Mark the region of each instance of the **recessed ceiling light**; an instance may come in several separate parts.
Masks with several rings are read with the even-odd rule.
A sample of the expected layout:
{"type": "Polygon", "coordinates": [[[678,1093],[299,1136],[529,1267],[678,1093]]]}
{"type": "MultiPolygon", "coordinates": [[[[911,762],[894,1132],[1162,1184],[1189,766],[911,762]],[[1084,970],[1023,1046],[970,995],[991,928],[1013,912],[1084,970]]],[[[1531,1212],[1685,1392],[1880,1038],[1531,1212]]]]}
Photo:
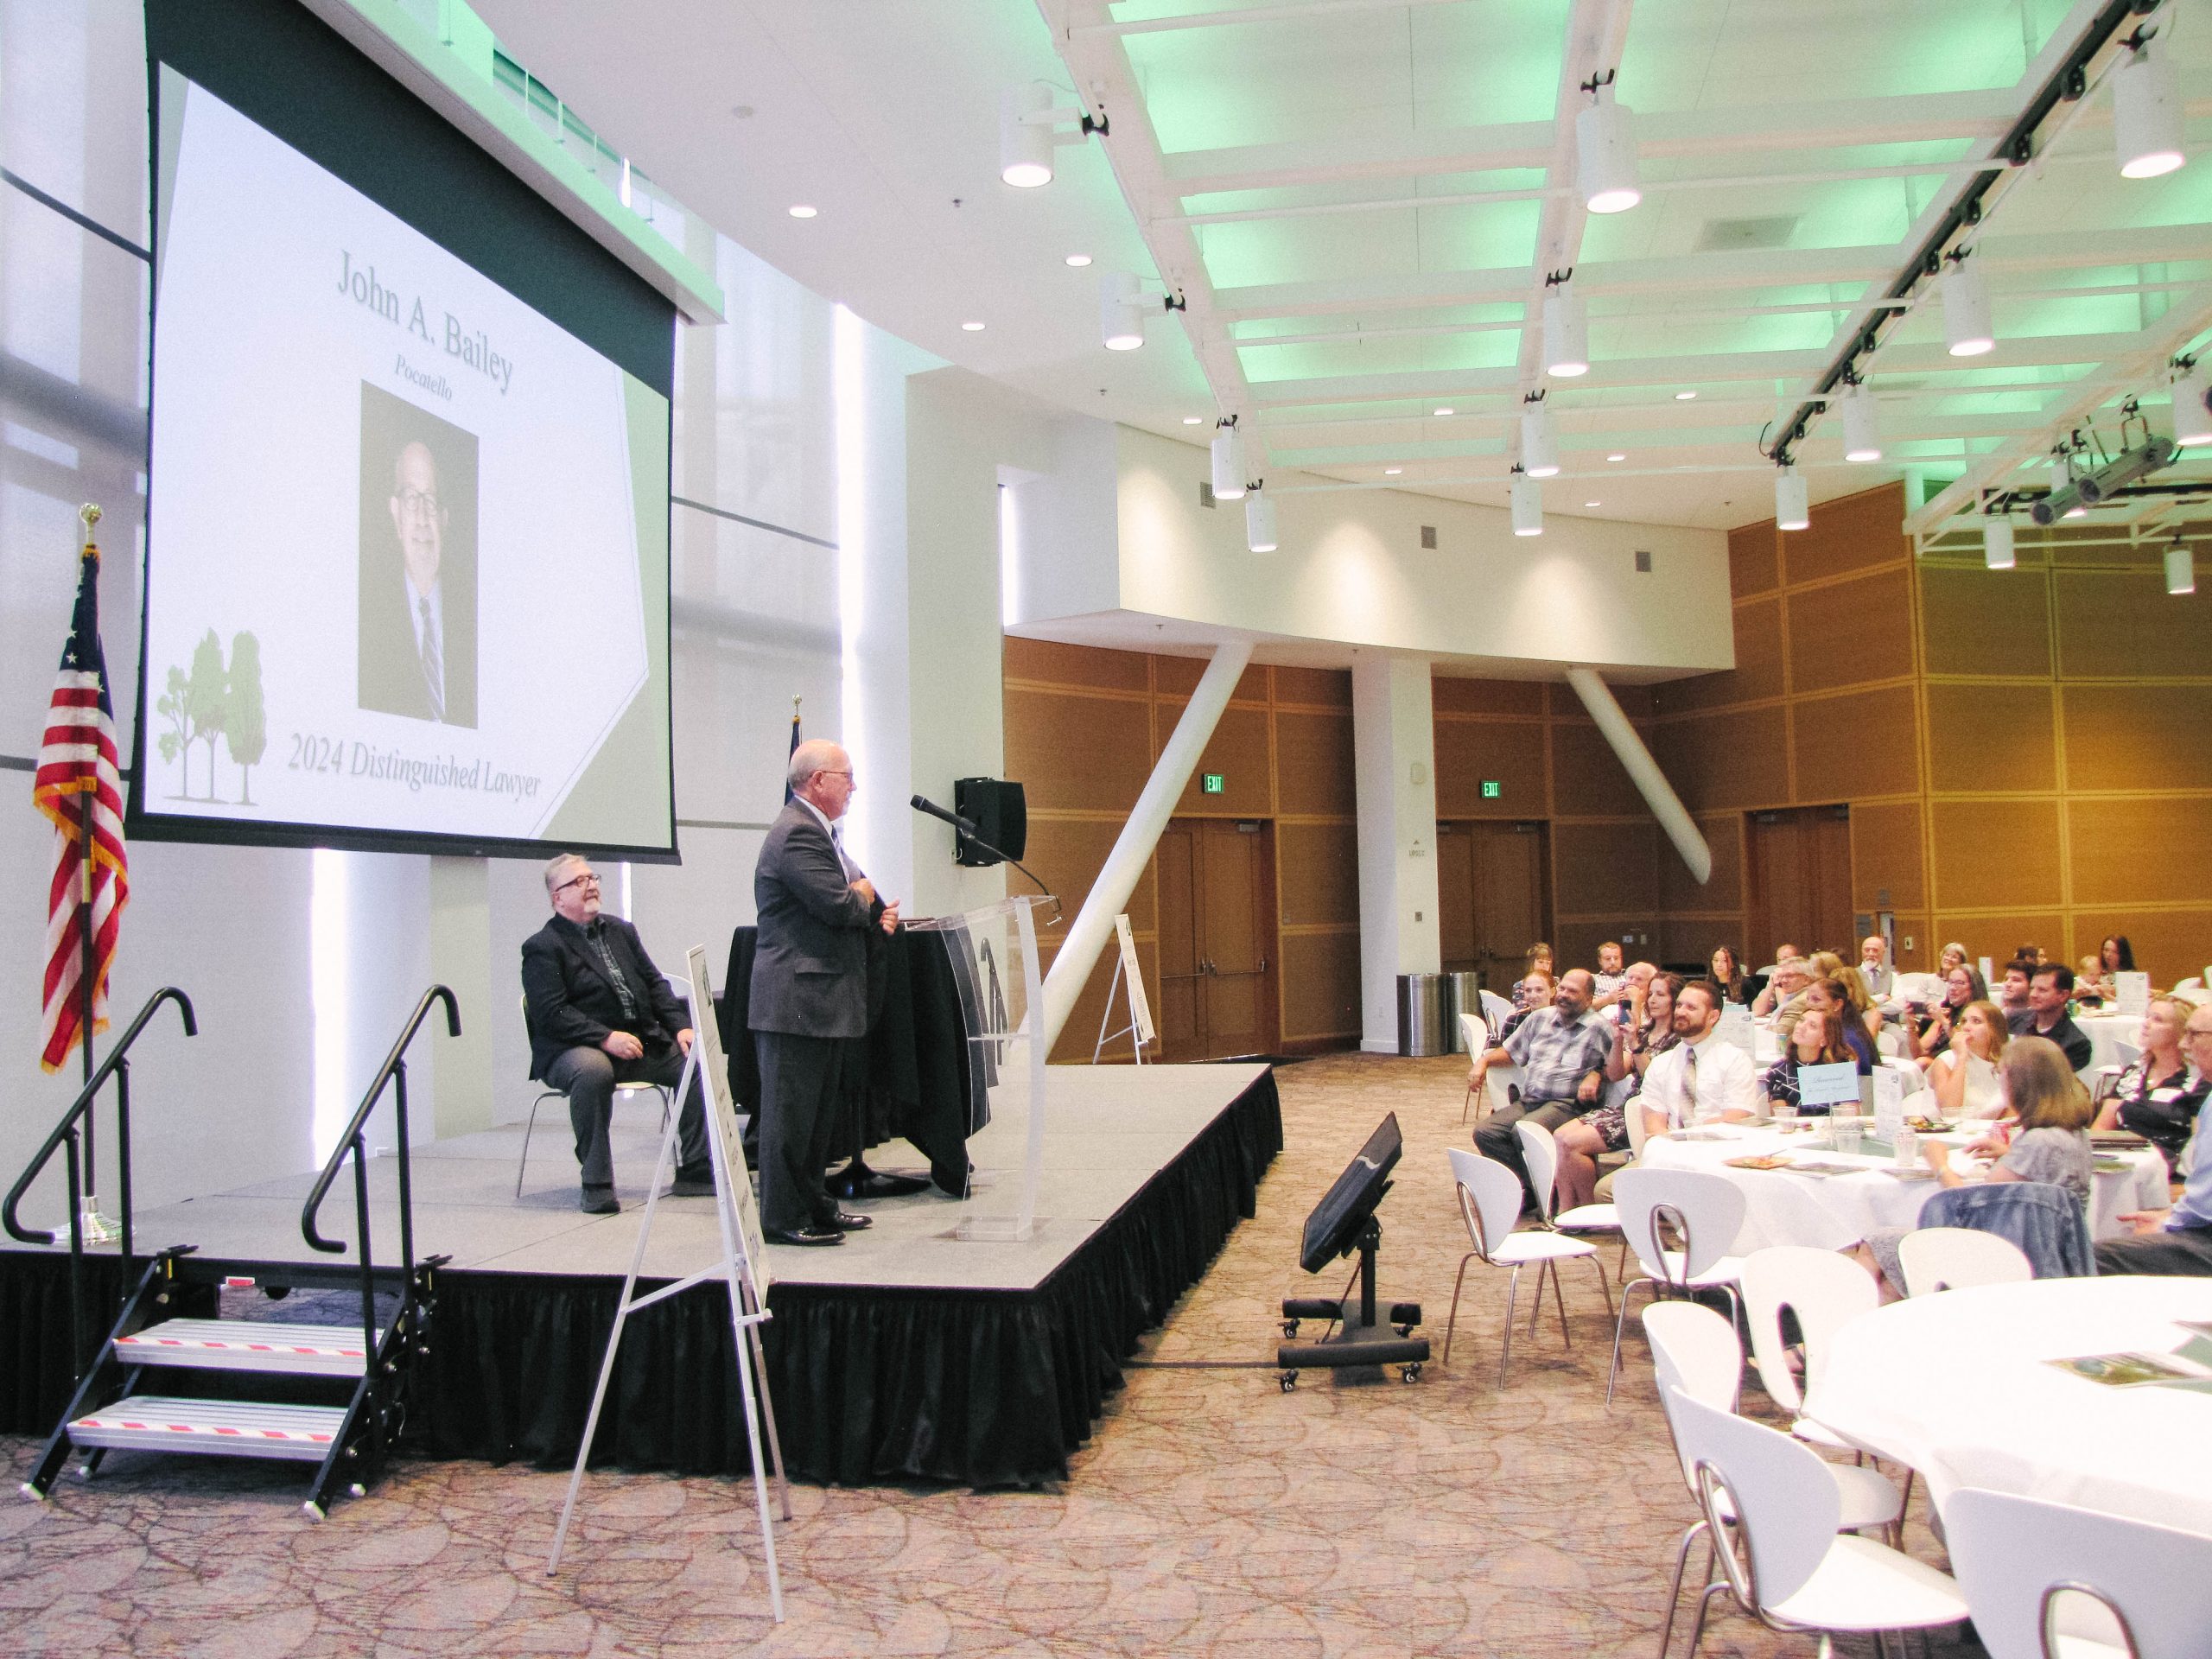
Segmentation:
{"type": "Polygon", "coordinates": [[[808,219],[816,217],[818,210],[815,206],[805,204],[795,204],[787,208],[788,215],[795,219],[808,219]]]}
{"type": "Polygon", "coordinates": [[[1439,417],[1452,416],[1455,412],[1454,409],[1450,407],[1438,407],[1433,411],[1435,416],[1439,417]]]}
{"type": "Polygon", "coordinates": [[[1694,400],[1699,395],[1695,390],[1687,390],[1675,393],[1675,401],[1688,401],[1694,400]]]}
{"type": "Polygon", "coordinates": [[[1203,416],[1185,416],[1182,418],[1182,424],[1188,426],[1201,425],[1203,422],[1203,416]]]}
{"type": "Polygon", "coordinates": [[[1385,475],[1393,476],[1401,475],[1403,471],[1402,467],[1388,467],[1384,469],[1385,475]]]}
{"type": "Polygon", "coordinates": [[[1065,257],[1065,262],[1067,266],[1077,268],[1088,267],[1092,262],[1091,256],[1083,253],[1072,253],[1065,257]]]}
{"type": "Polygon", "coordinates": [[[1615,452],[1608,454],[1606,458],[1609,462],[1618,462],[1624,461],[1627,457],[1624,452],[1615,452]]]}
{"type": "Polygon", "coordinates": [[[979,332],[983,330],[987,325],[982,321],[968,321],[963,322],[961,326],[963,331],[969,332],[979,332]]]}
{"type": "Polygon", "coordinates": [[[1598,500],[1588,500],[1584,503],[1585,508],[1596,508],[1603,505],[1598,500]]]}

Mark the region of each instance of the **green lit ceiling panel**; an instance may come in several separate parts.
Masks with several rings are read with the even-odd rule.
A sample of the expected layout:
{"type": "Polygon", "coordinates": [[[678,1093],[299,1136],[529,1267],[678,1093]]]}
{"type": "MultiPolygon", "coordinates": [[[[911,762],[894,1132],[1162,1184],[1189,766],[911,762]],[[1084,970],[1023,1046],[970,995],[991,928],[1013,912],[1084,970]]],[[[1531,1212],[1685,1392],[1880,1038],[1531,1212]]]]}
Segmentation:
{"type": "Polygon", "coordinates": [[[1201,226],[1195,231],[1210,278],[1217,289],[1418,272],[1493,268],[1525,264],[1533,257],[1541,205],[1535,202],[1510,202],[1469,207],[1409,209],[1361,214],[1349,232],[1336,220],[1272,219],[1201,226]]]}
{"type": "Polygon", "coordinates": [[[1239,356],[1248,378],[1256,384],[1312,378],[1510,367],[1517,359],[1519,334],[1514,331],[1425,338],[1407,338],[1280,346],[1240,346],[1239,356]]]}

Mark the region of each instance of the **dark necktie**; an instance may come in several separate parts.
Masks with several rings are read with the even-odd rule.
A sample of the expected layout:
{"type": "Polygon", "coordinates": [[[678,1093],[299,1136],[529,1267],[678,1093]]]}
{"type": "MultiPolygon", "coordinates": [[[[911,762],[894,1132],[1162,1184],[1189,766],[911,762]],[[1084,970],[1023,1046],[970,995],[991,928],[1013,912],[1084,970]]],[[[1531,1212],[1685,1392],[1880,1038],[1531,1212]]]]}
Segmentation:
{"type": "Polygon", "coordinates": [[[1686,1045],[1683,1068],[1683,1085],[1685,1096],[1684,1119],[1686,1126],[1694,1124],[1698,1118],[1697,1084],[1697,1051],[1694,1046],[1686,1045]]]}
{"type": "Polygon", "coordinates": [[[434,719],[442,720],[444,710],[441,648],[435,620],[426,595],[418,595],[418,614],[421,625],[421,663],[434,719]]]}
{"type": "Polygon", "coordinates": [[[587,933],[618,997],[626,1017],[635,1019],[638,1010],[636,1000],[626,977],[614,957],[607,942],[604,921],[595,920],[587,930],[587,933]]]}

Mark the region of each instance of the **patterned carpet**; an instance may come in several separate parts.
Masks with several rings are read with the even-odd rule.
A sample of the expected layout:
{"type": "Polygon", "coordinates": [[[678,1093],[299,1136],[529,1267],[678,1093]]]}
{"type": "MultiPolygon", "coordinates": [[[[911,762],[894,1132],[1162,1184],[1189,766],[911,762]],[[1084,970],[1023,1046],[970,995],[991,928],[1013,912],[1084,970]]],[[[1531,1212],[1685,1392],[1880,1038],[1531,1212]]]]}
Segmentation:
{"type": "MultiPolygon", "coordinates": [[[[1555,1314],[1516,1344],[1507,1390],[1496,1387],[1504,1280],[1474,1268],[1449,1371],[1433,1363],[1415,1385],[1310,1374],[1294,1394],[1279,1393],[1273,1369],[1134,1369],[1061,1489],[1040,1494],[799,1488],[780,1542],[789,1623],[770,1622],[747,1484],[594,1474],[562,1576],[543,1573],[566,1476],[467,1464],[410,1464],[365,1500],[342,1502],[321,1528],[302,1522],[299,1466],[113,1457],[89,1485],[66,1478],[51,1504],[0,1503],[0,1651],[10,1654],[435,1655],[1192,1655],[1220,1659],[1409,1655],[1599,1656],[1655,1653],[1673,1543],[1693,1516],[1653,1394],[1647,1351],[1632,1331],[1616,1407],[1603,1403],[1610,1325],[1588,1270],[1567,1276],[1572,1351],[1562,1351],[1555,1314]]],[[[1440,1148],[1471,1143],[1459,1126],[1465,1062],[1338,1056],[1280,1072],[1287,1147],[1261,1189],[1260,1211],[1145,1349],[1147,1361],[1268,1361],[1281,1296],[1334,1294],[1342,1277],[1299,1273],[1295,1238],[1306,1210],[1387,1109],[1399,1113],[1408,1150],[1382,1214],[1382,1296],[1422,1302],[1440,1355],[1453,1273],[1465,1246],[1440,1148]]],[[[1706,1656],[1812,1655],[1816,1639],[1778,1636],[1732,1612],[1707,1635],[1706,1656]]],[[[1942,1565],[1916,1497],[1908,1547],[1942,1565]]],[[[32,1459],[29,1442],[2,1440],[12,1486],[32,1459]]],[[[1938,1635],[1936,1659],[1980,1654],[1969,1641],[1938,1635]]],[[[1838,1643],[1838,1653],[1872,1654],[1872,1642],[1838,1643]]]]}

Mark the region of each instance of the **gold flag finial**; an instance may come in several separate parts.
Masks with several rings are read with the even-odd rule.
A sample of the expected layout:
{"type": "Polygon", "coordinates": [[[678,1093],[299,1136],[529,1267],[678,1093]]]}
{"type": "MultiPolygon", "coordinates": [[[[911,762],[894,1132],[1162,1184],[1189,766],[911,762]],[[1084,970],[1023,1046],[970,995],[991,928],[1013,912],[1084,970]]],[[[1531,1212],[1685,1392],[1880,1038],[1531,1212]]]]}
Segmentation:
{"type": "Polygon", "coordinates": [[[98,504],[86,502],[79,510],[79,516],[84,526],[86,542],[89,544],[92,541],[94,528],[103,516],[103,511],[98,504]]]}

